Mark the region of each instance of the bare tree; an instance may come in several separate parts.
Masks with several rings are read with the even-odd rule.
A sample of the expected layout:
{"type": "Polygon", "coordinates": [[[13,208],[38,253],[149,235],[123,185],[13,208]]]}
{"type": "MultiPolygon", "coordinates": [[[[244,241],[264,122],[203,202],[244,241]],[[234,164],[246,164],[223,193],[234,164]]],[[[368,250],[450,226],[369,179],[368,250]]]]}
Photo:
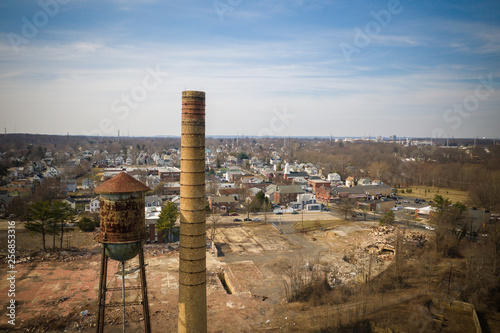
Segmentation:
{"type": "Polygon", "coordinates": [[[354,212],[354,204],[348,199],[342,199],[336,205],[339,212],[343,214],[346,220],[348,219],[346,218],[354,212]]]}
{"type": "Polygon", "coordinates": [[[217,194],[219,188],[218,183],[214,182],[216,181],[210,181],[212,182],[207,182],[206,187],[206,195],[209,196],[213,196],[217,194]]]}
{"type": "Polygon", "coordinates": [[[301,256],[297,256],[288,259],[280,263],[278,267],[279,271],[284,277],[285,291],[287,302],[302,301],[306,301],[313,297],[321,297],[324,293],[327,287],[326,276],[326,272],[322,269],[318,259],[314,259],[301,256]]]}
{"type": "Polygon", "coordinates": [[[497,266],[498,254],[500,251],[500,222],[499,224],[498,222],[487,226],[487,230],[488,236],[490,240],[493,245],[493,274],[497,274],[497,266]]]}
{"type": "Polygon", "coordinates": [[[216,233],[217,233],[217,229],[219,225],[222,220],[222,216],[221,216],[218,214],[210,214],[210,216],[208,218],[210,225],[209,224],[210,231],[209,229],[210,235],[210,239],[213,241],[215,241],[216,233]]]}

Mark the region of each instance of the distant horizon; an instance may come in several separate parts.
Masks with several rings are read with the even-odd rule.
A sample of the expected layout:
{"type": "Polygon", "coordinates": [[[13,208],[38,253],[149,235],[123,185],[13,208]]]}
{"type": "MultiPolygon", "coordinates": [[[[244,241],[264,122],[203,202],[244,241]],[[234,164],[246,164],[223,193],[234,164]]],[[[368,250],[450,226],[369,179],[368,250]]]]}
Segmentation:
{"type": "MultiPolygon", "coordinates": [[[[247,138],[258,139],[260,138],[264,139],[268,138],[275,139],[298,139],[302,138],[307,139],[326,139],[324,140],[333,139],[356,139],[377,140],[377,136],[292,136],[294,135],[286,136],[272,136],[230,135],[206,135],[206,138],[238,138],[243,139],[247,138]]],[[[88,136],[84,135],[62,134],[32,133],[2,133],[0,136],[5,135],[23,135],[44,136],[73,137],[101,138],[106,139],[111,138],[115,139],[134,138],[176,138],[180,139],[181,135],[163,135],[141,136],[88,136]]],[[[442,138],[420,137],[396,137],[396,141],[410,139],[435,141],[458,140],[489,140],[498,141],[499,137],[458,137],[442,138]]],[[[379,136],[383,139],[392,140],[390,136],[379,136]]]]}

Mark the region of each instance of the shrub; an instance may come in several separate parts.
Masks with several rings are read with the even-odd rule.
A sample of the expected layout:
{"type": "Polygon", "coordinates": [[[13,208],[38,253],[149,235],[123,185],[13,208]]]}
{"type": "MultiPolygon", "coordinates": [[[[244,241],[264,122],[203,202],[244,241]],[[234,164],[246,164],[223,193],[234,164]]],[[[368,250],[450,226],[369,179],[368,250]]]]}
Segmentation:
{"type": "Polygon", "coordinates": [[[98,222],[91,219],[87,217],[82,217],[78,223],[77,224],[78,228],[83,231],[88,232],[93,232],[98,225],[98,222]]]}

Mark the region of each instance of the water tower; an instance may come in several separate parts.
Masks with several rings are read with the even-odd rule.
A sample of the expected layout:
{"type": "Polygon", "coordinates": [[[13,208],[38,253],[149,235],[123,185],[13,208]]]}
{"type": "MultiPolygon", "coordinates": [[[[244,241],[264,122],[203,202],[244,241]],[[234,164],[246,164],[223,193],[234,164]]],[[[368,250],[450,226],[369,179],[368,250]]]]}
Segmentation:
{"type": "Polygon", "coordinates": [[[125,332],[125,308],[127,304],[125,300],[125,262],[139,255],[140,287],[127,287],[127,289],[141,289],[145,332],[151,332],[144,261],[143,244],[146,236],[145,217],[145,193],[151,189],[126,173],[122,172],[94,189],[96,193],[100,194],[100,232],[98,240],[101,244],[101,264],[98,307],[97,328],[98,333],[104,332],[104,325],[106,302],[106,293],[120,288],[107,288],[107,270],[108,258],[121,262],[123,321],[123,332],[125,332]]]}

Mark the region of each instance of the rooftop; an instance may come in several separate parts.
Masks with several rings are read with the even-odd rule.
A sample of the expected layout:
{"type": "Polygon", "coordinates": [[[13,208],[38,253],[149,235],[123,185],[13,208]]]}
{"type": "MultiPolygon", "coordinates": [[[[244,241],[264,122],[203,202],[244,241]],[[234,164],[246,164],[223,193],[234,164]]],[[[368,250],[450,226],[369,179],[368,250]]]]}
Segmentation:
{"type": "Polygon", "coordinates": [[[126,173],[122,172],[117,175],[102,184],[95,189],[95,193],[102,194],[128,193],[141,192],[145,192],[150,191],[150,188],[141,182],[135,179],[126,173]]]}

